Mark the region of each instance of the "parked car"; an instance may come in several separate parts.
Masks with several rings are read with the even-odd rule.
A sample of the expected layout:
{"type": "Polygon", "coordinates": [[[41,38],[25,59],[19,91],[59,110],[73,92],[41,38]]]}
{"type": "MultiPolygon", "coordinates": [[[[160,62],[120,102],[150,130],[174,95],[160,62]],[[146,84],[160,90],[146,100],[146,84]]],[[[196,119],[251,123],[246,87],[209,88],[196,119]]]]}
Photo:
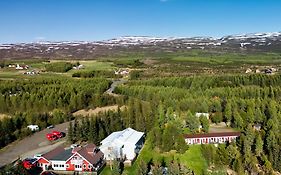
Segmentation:
{"type": "Polygon", "coordinates": [[[34,158],[38,160],[38,159],[42,157],[42,154],[36,154],[35,153],[34,158]]]}
{"type": "Polygon", "coordinates": [[[48,133],[47,135],[46,133],[46,136],[49,141],[53,141],[58,139],[58,137],[52,133],[48,133]]]}
{"type": "Polygon", "coordinates": [[[75,148],[79,146],[78,144],[73,144],[69,147],[74,148],[75,148]]]}
{"type": "Polygon", "coordinates": [[[24,168],[27,169],[31,169],[37,167],[37,159],[33,158],[26,158],[28,159],[24,159],[22,162],[24,168]]]}
{"type": "Polygon", "coordinates": [[[65,134],[59,131],[54,131],[51,133],[59,138],[61,138],[65,136],[65,134]]]}
{"type": "Polygon", "coordinates": [[[55,127],[53,125],[49,125],[48,127],[47,125],[47,129],[51,129],[55,127]]]}

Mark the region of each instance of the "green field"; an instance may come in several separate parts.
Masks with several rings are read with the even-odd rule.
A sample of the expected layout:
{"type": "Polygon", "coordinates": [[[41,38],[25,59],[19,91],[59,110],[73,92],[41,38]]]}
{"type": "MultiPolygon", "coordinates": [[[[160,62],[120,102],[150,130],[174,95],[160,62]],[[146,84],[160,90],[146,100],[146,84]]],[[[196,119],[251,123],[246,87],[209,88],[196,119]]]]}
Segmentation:
{"type": "MultiPolygon", "coordinates": [[[[165,153],[161,153],[157,150],[152,150],[150,146],[149,140],[147,140],[140,154],[137,159],[134,163],[132,167],[125,168],[125,174],[132,175],[136,174],[137,170],[138,163],[142,160],[146,162],[151,162],[149,161],[156,162],[161,162],[164,160],[165,162],[169,162],[174,159],[179,159],[181,163],[182,163],[189,168],[194,171],[196,175],[200,175],[204,173],[204,170],[206,170],[208,166],[206,161],[201,153],[201,147],[199,146],[190,146],[188,150],[183,154],[179,154],[174,151],[172,151],[165,153]]],[[[110,174],[110,170],[109,168],[104,170],[102,174],[104,175],[108,175],[110,174]]]]}
{"type": "Polygon", "coordinates": [[[274,64],[281,63],[281,58],[280,54],[277,54],[269,53],[267,54],[226,54],[210,55],[206,55],[200,54],[196,56],[176,56],[170,59],[173,61],[184,62],[195,62],[213,64],[235,64],[239,63],[246,64],[274,64]]]}
{"type": "Polygon", "coordinates": [[[201,146],[199,145],[192,145],[194,146],[190,146],[188,150],[183,154],[181,155],[176,155],[177,158],[179,158],[180,162],[186,165],[192,169],[195,173],[196,175],[203,174],[204,172],[208,167],[207,163],[203,156],[201,152],[201,146]]]}
{"type": "Polygon", "coordinates": [[[85,69],[83,70],[111,70],[115,68],[114,64],[111,62],[103,62],[95,61],[91,60],[93,61],[79,61],[79,63],[85,66],[85,69]]]}
{"type": "MultiPolygon", "coordinates": [[[[93,60],[89,61],[79,61],[80,64],[84,65],[84,68],[80,70],[73,70],[73,69],[65,73],[64,73],[44,72],[45,68],[45,65],[49,63],[45,62],[42,61],[42,62],[27,60],[29,61],[21,61],[21,64],[26,64],[30,66],[31,67],[27,70],[15,70],[15,68],[6,68],[0,69],[0,79],[11,79],[24,78],[28,79],[30,78],[39,77],[66,76],[70,77],[73,73],[81,71],[104,70],[112,70],[116,69],[116,68],[113,62],[101,62],[93,60]],[[40,75],[31,75],[33,76],[27,75],[23,75],[23,72],[29,71],[31,70],[36,70],[40,71],[40,75]]],[[[62,60],[52,60],[51,63],[56,62],[66,62],[62,60]]],[[[75,63],[78,61],[74,60],[72,61],[67,61],[68,62],[75,63]]]]}

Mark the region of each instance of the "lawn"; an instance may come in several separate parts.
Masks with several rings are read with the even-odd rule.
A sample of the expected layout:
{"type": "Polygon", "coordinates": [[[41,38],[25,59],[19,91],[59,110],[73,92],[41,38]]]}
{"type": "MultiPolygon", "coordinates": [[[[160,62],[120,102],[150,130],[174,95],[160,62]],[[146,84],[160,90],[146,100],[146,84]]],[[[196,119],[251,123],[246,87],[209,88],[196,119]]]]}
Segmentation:
{"type": "Polygon", "coordinates": [[[178,154],[174,157],[179,158],[180,162],[186,165],[194,171],[196,175],[198,175],[203,174],[206,169],[208,168],[207,163],[203,156],[201,152],[201,146],[199,145],[193,145],[189,147],[189,148],[185,153],[181,155],[178,154]]]}
{"type": "Polygon", "coordinates": [[[111,175],[111,170],[109,166],[108,166],[104,167],[105,168],[101,171],[100,175],[111,175]]]}
{"type": "Polygon", "coordinates": [[[207,168],[207,163],[203,156],[201,152],[201,146],[199,145],[190,146],[188,150],[183,154],[179,154],[174,151],[172,151],[165,153],[160,153],[156,150],[152,150],[149,143],[149,140],[147,140],[140,154],[137,159],[134,163],[132,167],[129,167],[124,170],[125,174],[132,175],[136,174],[137,167],[138,161],[142,160],[146,162],[153,161],[162,162],[162,160],[165,160],[165,162],[169,162],[173,159],[179,159],[181,163],[182,163],[188,167],[195,172],[196,175],[200,175],[204,173],[204,172],[207,168]]]}

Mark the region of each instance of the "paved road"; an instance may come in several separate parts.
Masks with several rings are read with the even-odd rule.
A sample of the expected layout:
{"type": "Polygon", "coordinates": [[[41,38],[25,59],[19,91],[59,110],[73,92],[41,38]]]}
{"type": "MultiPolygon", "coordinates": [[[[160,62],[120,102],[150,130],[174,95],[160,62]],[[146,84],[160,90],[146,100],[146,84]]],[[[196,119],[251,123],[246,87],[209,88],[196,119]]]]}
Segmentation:
{"type": "Polygon", "coordinates": [[[34,154],[39,153],[46,152],[61,144],[65,143],[65,139],[59,139],[59,140],[54,142],[54,143],[48,141],[45,136],[48,132],[53,132],[51,131],[56,130],[67,133],[67,129],[69,125],[69,121],[65,123],[61,124],[55,126],[55,128],[49,129],[45,129],[30,136],[21,140],[11,144],[0,150],[0,167],[1,167],[14,161],[20,157],[25,158],[34,154]]]}
{"type": "Polygon", "coordinates": [[[105,92],[111,94],[112,94],[116,87],[121,84],[125,83],[129,80],[123,79],[119,79],[121,80],[113,80],[113,83],[112,83],[110,88],[105,92]]]}

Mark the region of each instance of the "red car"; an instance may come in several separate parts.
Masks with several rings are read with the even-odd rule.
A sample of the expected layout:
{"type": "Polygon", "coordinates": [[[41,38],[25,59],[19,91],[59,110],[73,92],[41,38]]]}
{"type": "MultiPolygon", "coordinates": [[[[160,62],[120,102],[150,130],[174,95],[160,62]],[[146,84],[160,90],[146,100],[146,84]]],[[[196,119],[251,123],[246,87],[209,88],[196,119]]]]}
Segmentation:
{"type": "Polygon", "coordinates": [[[57,131],[53,131],[52,134],[59,138],[62,138],[64,136],[62,132],[57,131]]]}
{"type": "Polygon", "coordinates": [[[53,133],[50,133],[46,134],[47,139],[50,141],[57,140],[59,137],[53,134],[53,133]]]}
{"type": "Polygon", "coordinates": [[[37,159],[25,159],[25,161],[24,159],[22,163],[25,169],[31,169],[37,167],[37,159]]]}

